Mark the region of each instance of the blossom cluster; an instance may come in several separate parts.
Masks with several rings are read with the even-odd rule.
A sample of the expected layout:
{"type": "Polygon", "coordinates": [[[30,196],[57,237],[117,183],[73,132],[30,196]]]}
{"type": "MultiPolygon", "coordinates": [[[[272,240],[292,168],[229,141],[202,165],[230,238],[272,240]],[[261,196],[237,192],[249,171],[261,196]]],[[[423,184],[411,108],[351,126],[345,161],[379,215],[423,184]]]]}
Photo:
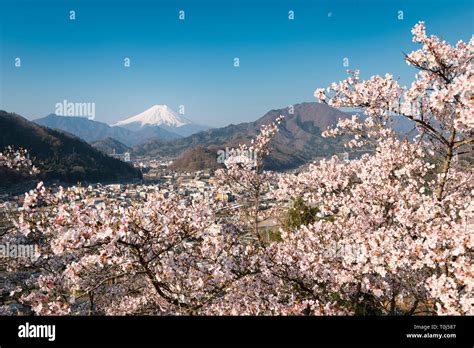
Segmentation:
{"type": "Polygon", "coordinates": [[[279,190],[274,194],[280,199],[302,197],[309,204],[317,205],[320,211],[316,222],[307,226],[302,226],[294,233],[283,231],[283,242],[275,245],[275,262],[277,267],[299,282],[319,293],[319,297],[328,297],[332,294],[356,303],[358,298],[371,298],[371,306],[378,313],[406,312],[411,313],[472,314],[474,303],[474,269],[472,259],[473,238],[472,225],[474,218],[472,206],[473,194],[472,189],[473,181],[471,175],[453,169],[452,174],[457,182],[448,189],[446,197],[440,202],[430,188],[436,184],[430,177],[434,166],[426,160],[424,151],[414,143],[392,137],[378,142],[375,152],[347,162],[335,157],[310,166],[307,171],[296,175],[285,175],[280,178],[279,190]],[[436,303],[436,308],[422,310],[420,304],[436,303]]]}
{"type": "Polygon", "coordinates": [[[474,85],[474,80],[472,64],[474,48],[474,37],[467,43],[459,41],[454,47],[436,36],[427,37],[424,22],[419,22],[413,29],[413,41],[421,45],[421,48],[406,55],[406,62],[419,70],[414,82],[407,88],[399,85],[392,75],[374,76],[367,80],[360,80],[360,71],[349,71],[349,77],[338,83],[334,83],[326,89],[322,88],[317,89],[314,94],[317,99],[336,107],[361,107],[365,114],[371,117],[386,121],[389,117],[395,114],[403,115],[413,120],[432,136],[437,136],[433,129],[441,123],[449,128],[454,127],[460,132],[469,132],[474,126],[472,92],[474,85]]]}
{"type": "Polygon", "coordinates": [[[0,166],[4,166],[13,169],[17,171],[24,171],[32,175],[38,173],[38,169],[33,164],[30,158],[27,150],[22,148],[16,148],[12,146],[7,146],[2,153],[0,151],[0,166]]]}

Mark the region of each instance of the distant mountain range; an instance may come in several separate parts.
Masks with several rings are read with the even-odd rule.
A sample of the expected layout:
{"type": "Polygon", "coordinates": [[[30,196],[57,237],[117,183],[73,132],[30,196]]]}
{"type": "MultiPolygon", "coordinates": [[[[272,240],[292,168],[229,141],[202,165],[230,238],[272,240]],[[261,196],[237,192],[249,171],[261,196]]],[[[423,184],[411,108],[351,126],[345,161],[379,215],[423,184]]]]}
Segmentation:
{"type": "Polygon", "coordinates": [[[283,170],[292,169],[318,157],[324,157],[340,152],[345,151],[341,139],[323,138],[321,132],[331,126],[335,125],[340,118],[347,118],[351,116],[339,110],[320,103],[303,103],[294,105],[292,109],[287,108],[272,110],[254,122],[234,124],[221,128],[212,129],[194,134],[188,137],[169,141],[153,140],[138,145],[133,148],[134,153],[140,155],[163,156],[178,156],[171,167],[177,170],[195,170],[210,166],[218,168],[217,157],[217,151],[238,146],[239,143],[249,143],[251,139],[255,137],[262,125],[271,123],[280,115],[284,115],[285,119],[280,126],[280,131],[272,142],[272,153],[265,163],[266,169],[277,170],[283,170]]]}
{"type": "Polygon", "coordinates": [[[205,127],[193,123],[175,112],[165,105],[156,105],[139,114],[118,122],[112,126],[84,118],[50,115],[34,122],[48,127],[69,132],[89,142],[105,153],[131,151],[133,155],[143,155],[165,157],[177,157],[171,168],[178,170],[194,170],[217,167],[217,151],[238,146],[239,143],[249,143],[258,133],[262,125],[270,123],[279,115],[286,116],[279,133],[272,143],[273,151],[266,164],[267,169],[282,170],[295,168],[317,157],[324,157],[344,150],[340,139],[321,138],[321,132],[330,126],[334,126],[339,118],[347,118],[348,114],[323,104],[315,103],[294,104],[292,111],[288,108],[271,110],[257,121],[201,131],[184,137],[178,135],[197,131],[205,127]]]}
{"type": "Polygon", "coordinates": [[[41,171],[39,177],[43,180],[58,180],[73,183],[80,181],[97,182],[141,179],[141,173],[131,165],[116,159],[107,156],[84,141],[70,134],[38,125],[16,114],[0,110],[0,150],[9,145],[27,149],[41,171]]]}
{"type": "Polygon", "coordinates": [[[82,117],[60,116],[53,114],[34,120],[35,123],[54,129],[58,129],[75,135],[88,142],[94,142],[110,138],[114,139],[127,146],[134,146],[152,139],[159,139],[163,141],[177,139],[209,128],[204,126],[198,125],[181,116],[166,105],[156,105],[139,114],[118,122],[111,126],[105,123],[95,121],[82,117]]]}
{"type": "MultiPolygon", "coordinates": [[[[258,133],[262,125],[272,123],[280,114],[285,116],[278,133],[271,143],[272,151],[265,163],[265,168],[272,170],[287,170],[296,168],[318,158],[326,157],[348,151],[344,146],[345,138],[322,138],[321,133],[328,128],[336,125],[338,120],[351,117],[355,112],[344,112],[318,102],[295,104],[292,109],[288,108],[271,110],[262,117],[254,122],[244,123],[213,129],[195,134],[185,138],[169,141],[151,140],[133,147],[134,154],[145,155],[179,156],[170,167],[176,170],[187,171],[194,171],[207,168],[216,168],[223,165],[217,163],[217,151],[235,147],[242,143],[249,144],[251,139],[258,133]]],[[[413,128],[413,123],[402,117],[394,117],[394,129],[401,134],[405,134],[413,128]]]]}
{"type": "MultiPolygon", "coordinates": [[[[253,122],[234,124],[224,127],[205,130],[183,137],[167,130],[179,131],[185,134],[185,127],[196,127],[195,131],[203,126],[197,126],[164,105],[156,105],[142,113],[117,123],[113,126],[83,118],[52,115],[33,121],[49,128],[41,127],[16,115],[3,112],[0,125],[9,131],[2,132],[0,145],[18,145],[32,150],[32,154],[46,162],[46,176],[72,181],[77,180],[106,180],[121,176],[139,176],[135,170],[126,164],[109,157],[104,157],[104,154],[131,152],[132,156],[170,157],[175,158],[171,168],[180,171],[191,171],[222,166],[217,162],[218,152],[236,147],[241,143],[249,143],[258,133],[262,125],[272,123],[280,114],[285,116],[278,133],[271,143],[272,151],[265,163],[265,169],[282,171],[296,168],[318,158],[328,157],[348,150],[343,146],[344,138],[322,138],[321,133],[329,127],[334,127],[339,119],[350,117],[354,112],[344,112],[327,105],[313,102],[297,104],[290,108],[277,109],[269,111],[262,117],[253,122]],[[91,146],[71,134],[90,142],[91,146]]],[[[413,127],[400,117],[394,127],[404,133],[413,127]]]]}
{"type": "Polygon", "coordinates": [[[92,142],[109,138],[115,139],[128,146],[136,145],[147,140],[157,138],[165,140],[180,138],[181,136],[170,132],[160,127],[146,127],[140,130],[134,131],[120,127],[112,127],[104,123],[95,121],[82,117],[59,116],[54,114],[51,114],[45,117],[33,121],[38,124],[53,129],[58,129],[75,135],[88,142],[92,142]]]}

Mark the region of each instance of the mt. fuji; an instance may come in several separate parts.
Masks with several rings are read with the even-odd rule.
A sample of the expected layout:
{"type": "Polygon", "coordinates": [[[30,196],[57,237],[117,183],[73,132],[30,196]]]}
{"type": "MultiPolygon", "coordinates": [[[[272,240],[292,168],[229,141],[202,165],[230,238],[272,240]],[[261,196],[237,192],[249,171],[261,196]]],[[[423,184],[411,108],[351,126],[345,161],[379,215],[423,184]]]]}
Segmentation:
{"type": "Polygon", "coordinates": [[[152,127],[157,126],[166,130],[182,136],[187,136],[209,128],[207,127],[195,124],[179,114],[166,105],[155,105],[150,108],[136,115],[120,121],[114,124],[113,126],[117,126],[135,131],[140,130],[146,127],[152,127]]]}
{"type": "Polygon", "coordinates": [[[146,125],[164,125],[172,127],[180,127],[191,123],[190,121],[179,115],[173,110],[166,105],[155,105],[141,113],[116,123],[112,126],[118,126],[127,127],[131,125],[131,124],[135,124],[141,128],[146,125]]]}

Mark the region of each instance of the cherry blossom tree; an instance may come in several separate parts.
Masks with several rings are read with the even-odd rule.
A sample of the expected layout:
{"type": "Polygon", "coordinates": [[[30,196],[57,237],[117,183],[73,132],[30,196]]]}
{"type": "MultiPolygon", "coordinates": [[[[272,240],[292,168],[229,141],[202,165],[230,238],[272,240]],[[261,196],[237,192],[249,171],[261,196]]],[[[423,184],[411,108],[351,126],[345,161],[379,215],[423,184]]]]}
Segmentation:
{"type": "Polygon", "coordinates": [[[364,154],[361,158],[345,162],[336,157],[311,165],[307,171],[298,175],[287,175],[282,177],[277,195],[281,198],[290,197],[302,197],[309,204],[316,205],[320,211],[317,221],[306,226],[302,226],[295,232],[284,230],[282,234],[283,242],[273,245],[272,270],[284,278],[292,279],[296,287],[306,291],[304,299],[313,298],[325,302],[335,299],[356,313],[389,314],[403,313],[408,314],[422,313],[457,314],[472,313],[473,296],[472,235],[472,179],[470,173],[456,172],[456,186],[448,186],[446,197],[440,202],[431,188],[436,183],[428,176],[434,165],[427,161],[423,149],[415,143],[390,137],[379,141],[374,154],[364,154]]]}
{"type": "Polygon", "coordinates": [[[173,193],[166,197],[158,190],[150,195],[145,202],[129,207],[122,207],[113,202],[97,202],[88,196],[89,190],[85,188],[60,189],[55,193],[39,184],[37,189],[27,194],[17,225],[22,234],[37,242],[40,246],[40,256],[32,265],[38,272],[32,276],[31,283],[37,285],[22,294],[22,301],[31,305],[37,314],[193,314],[204,313],[208,310],[217,311],[217,303],[223,302],[227,289],[242,279],[255,273],[252,247],[237,242],[238,233],[229,226],[218,226],[214,224],[213,206],[207,202],[187,202],[173,193]]]}
{"type": "Polygon", "coordinates": [[[263,167],[263,160],[269,153],[271,140],[277,132],[281,118],[264,127],[250,146],[242,145],[219,174],[221,186],[236,195],[237,207],[208,198],[190,200],[151,186],[147,198],[128,204],[112,199],[95,199],[92,187],[48,188],[41,184],[26,194],[21,207],[10,216],[15,225],[0,241],[35,243],[39,249],[35,258],[6,260],[9,274],[23,274],[18,279],[10,278],[7,287],[11,296],[29,306],[38,315],[90,314],[165,315],[255,315],[474,314],[473,223],[474,217],[472,164],[454,158],[470,150],[473,141],[472,86],[472,44],[460,42],[454,47],[434,36],[428,37],[421,21],[413,28],[414,40],[421,48],[405,56],[407,62],[419,70],[411,88],[402,87],[389,75],[372,77],[364,82],[355,71],[345,80],[314,92],[319,99],[337,107],[358,107],[365,115],[339,121],[336,127],[325,131],[324,136],[347,136],[347,147],[358,149],[362,154],[351,160],[334,157],[315,162],[299,174],[267,172],[263,167]],[[311,219],[302,219],[300,226],[283,224],[280,229],[281,241],[265,241],[260,238],[259,222],[275,210],[263,210],[263,196],[277,199],[277,209],[295,209],[286,203],[296,201],[311,212],[311,219]],[[415,138],[401,137],[390,127],[393,117],[405,117],[415,123],[418,134],[415,138]]]}
{"type": "Polygon", "coordinates": [[[16,148],[12,146],[7,146],[2,153],[0,151],[0,165],[17,171],[24,171],[32,175],[38,173],[38,169],[34,166],[27,150],[22,148],[16,148]]]}
{"type": "MultiPolygon", "coordinates": [[[[162,192],[159,188],[148,187],[149,194],[146,200],[127,206],[114,199],[96,199],[92,187],[46,188],[40,181],[36,188],[26,193],[21,208],[11,213],[10,219],[15,222],[16,230],[3,237],[1,242],[36,244],[38,253],[35,259],[6,259],[9,281],[7,287],[11,297],[29,306],[38,315],[92,314],[250,314],[266,311],[256,297],[248,298],[249,292],[241,289],[254,287],[258,281],[253,280],[260,272],[259,253],[262,247],[253,241],[242,238],[245,233],[231,218],[222,221],[222,215],[216,216],[215,212],[222,210],[220,204],[211,200],[187,200],[174,193],[162,192]]],[[[254,185],[256,172],[262,176],[260,166],[269,141],[276,130],[274,126],[263,128],[252,149],[256,152],[257,166],[241,167],[241,174],[247,172],[248,185],[254,185]]],[[[229,177],[235,172],[230,169],[229,177]]]]}
{"type": "Polygon", "coordinates": [[[420,133],[420,137],[428,139],[430,150],[440,154],[442,161],[439,172],[441,178],[437,181],[436,194],[438,200],[442,199],[454,157],[471,149],[474,142],[474,118],[472,106],[472,94],[474,79],[472,66],[474,43],[472,37],[469,43],[459,41],[455,47],[435,36],[427,36],[424,22],[420,22],[413,27],[413,42],[420,44],[421,48],[405,56],[406,63],[413,66],[419,71],[409,88],[400,86],[389,73],[384,76],[374,76],[365,81],[360,80],[358,71],[351,71],[349,78],[338,83],[333,83],[328,89],[320,88],[315,91],[315,97],[336,107],[360,107],[369,118],[370,122],[386,129],[393,115],[398,115],[413,121],[420,133]]]}
{"type": "Polygon", "coordinates": [[[264,170],[264,158],[270,154],[270,142],[278,131],[278,127],[284,118],[283,116],[278,116],[272,124],[262,126],[258,135],[251,141],[251,145],[240,144],[239,148],[233,151],[234,155],[224,161],[226,169],[217,171],[217,176],[220,180],[220,184],[222,188],[230,190],[237,198],[237,204],[239,207],[239,220],[242,229],[248,230],[263,243],[259,229],[259,222],[268,216],[268,212],[263,211],[261,205],[263,195],[269,192],[272,184],[275,180],[275,173],[264,170]]]}
{"type": "Polygon", "coordinates": [[[420,22],[413,29],[413,41],[422,45],[421,49],[406,55],[406,61],[420,70],[410,88],[400,87],[391,75],[375,76],[365,81],[360,80],[358,71],[350,72],[349,78],[326,89],[316,89],[315,97],[336,107],[357,107],[364,112],[366,119],[362,120],[357,116],[339,122],[336,128],[325,132],[326,136],[351,135],[348,147],[364,147],[369,152],[354,160],[344,161],[334,158],[312,165],[306,173],[282,177],[278,197],[300,196],[320,209],[321,219],[293,234],[283,234],[284,243],[275,246],[275,263],[284,274],[319,298],[333,296],[357,312],[363,305],[378,313],[404,313],[473,314],[473,288],[472,235],[473,225],[473,186],[471,165],[459,162],[453,163],[453,157],[467,151],[473,142],[473,114],[471,101],[473,40],[468,44],[461,41],[454,47],[434,36],[426,37],[424,23],[420,22]],[[419,134],[413,141],[399,140],[389,125],[394,116],[405,117],[415,122],[419,134]],[[299,256],[290,258],[283,256],[293,252],[299,256]]]}

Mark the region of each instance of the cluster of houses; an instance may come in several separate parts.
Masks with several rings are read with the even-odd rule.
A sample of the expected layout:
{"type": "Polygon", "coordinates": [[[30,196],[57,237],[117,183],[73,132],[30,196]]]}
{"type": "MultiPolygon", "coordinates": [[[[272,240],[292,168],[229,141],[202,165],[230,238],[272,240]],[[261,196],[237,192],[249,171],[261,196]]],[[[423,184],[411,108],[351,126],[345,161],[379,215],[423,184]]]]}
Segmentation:
{"type": "Polygon", "coordinates": [[[75,187],[74,190],[77,190],[78,198],[81,190],[89,198],[94,199],[96,204],[100,204],[102,202],[114,200],[123,206],[129,206],[134,202],[146,200],[150,194],[159,190],[165,198],[171,193],[177,193],[182,197],[191,201],[206,198],[213,198],[225,202],[231,202],[235,199],[230,192],[218,189],[216,181],[211,172],[207,171],[201,171],[193,173],[178,173],[169,171],[160,176],[159,180],[154,180],[145,184],[138,183],[120,184],[121,183],[105,185],[99,184],[91,185],[87,187],[75,187]]]}
{"type": "Polygon", "coordinates": [[[116,153],[115,149],[113,149],[113,153],[109,154],[109,156],[120,160],[127,163],[131,162],[131,157],[130,152],[118,153],[116,153]]]}

